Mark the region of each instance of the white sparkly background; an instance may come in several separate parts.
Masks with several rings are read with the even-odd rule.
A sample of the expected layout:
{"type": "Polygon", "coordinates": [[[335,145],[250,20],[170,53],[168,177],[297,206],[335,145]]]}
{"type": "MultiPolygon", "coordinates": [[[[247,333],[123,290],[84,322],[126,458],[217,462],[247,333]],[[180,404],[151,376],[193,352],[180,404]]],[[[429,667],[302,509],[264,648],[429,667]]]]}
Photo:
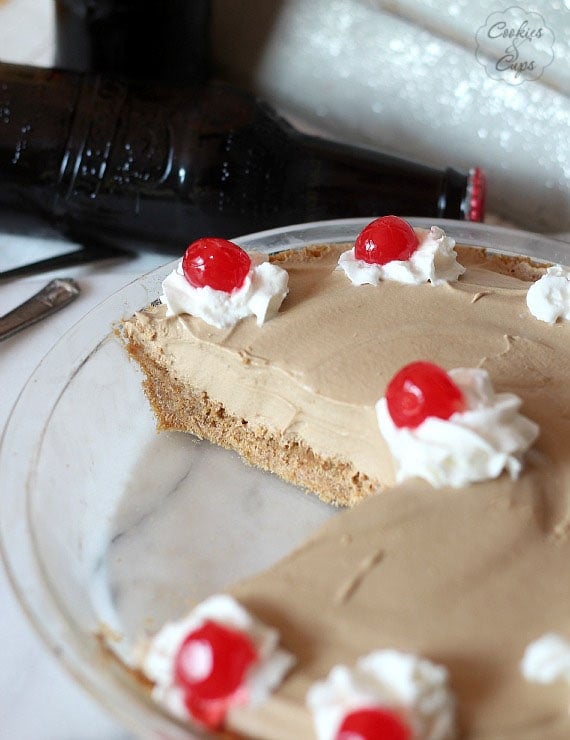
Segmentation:
{"type": "MultiPolygon", "coordinates": [[[[230,0],[217,3],[214,23],[216,60],[226,76],[247,83],[281,108],[308,123],[346,140],[363,143],[437,166],[453,166],[461,170],[477,164],[487,171],[490,210],[534,231],[570,231],[570,3],[551,0],[515,3],[510,0],[451,1],[416,0],[230,0]],[[505,76],[493,80],[476,57],[478,30],[494,12],[511,27],[517,23],[516,14],[506,12],[512,5],[520,5],[519,22],[531,11],[539,12],[544,22],[543,46],[551,43],[552,60],[538,79],[511,84],[505,76]],[[257,14],[261,22],[251,21],[257,14]]],[[[511,41],[487,44],[490,66],[511,41]]],[[[536,40],[519,42],[521,54],[532,45],[539,46],[536,40]]]]}

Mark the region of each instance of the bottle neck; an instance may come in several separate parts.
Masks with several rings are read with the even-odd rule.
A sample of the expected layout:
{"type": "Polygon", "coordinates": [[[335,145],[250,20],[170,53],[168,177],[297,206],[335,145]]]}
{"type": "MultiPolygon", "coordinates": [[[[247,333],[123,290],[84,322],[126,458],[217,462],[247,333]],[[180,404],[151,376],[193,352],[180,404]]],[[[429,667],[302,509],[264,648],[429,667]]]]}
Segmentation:
{"type": "Polygon", "coordinates": [[[311,207],[309,217],[322,218],[322,212],[343,213],[347,217],[392,215],[460,219],[469,218],[469,176],[450,168],[441,170],[364,147],[355,147],[317,137],[297,134],[296,161],[292,168],[295,173],[309,173],[308,192],[303,193],[311,207]]]}

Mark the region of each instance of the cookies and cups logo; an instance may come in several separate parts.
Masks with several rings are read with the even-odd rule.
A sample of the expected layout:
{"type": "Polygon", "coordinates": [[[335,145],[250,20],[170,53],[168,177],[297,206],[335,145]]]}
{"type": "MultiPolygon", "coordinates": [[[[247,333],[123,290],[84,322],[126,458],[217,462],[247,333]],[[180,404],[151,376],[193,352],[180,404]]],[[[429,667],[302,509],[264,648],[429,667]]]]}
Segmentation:
{"type": "Polygon", "coordinates": [[[544,70],[553,60],[554,34],[546,24],[544,19],[539,13],[525,10],[516,5],[489,15],[484,25],[479,28],[476,35],[477,46],[476,59],[485,69],[488,76],[495,80],[501,80],[513,85],[518,85],[526,81],[537,80],[542,75],[544,70]]]}

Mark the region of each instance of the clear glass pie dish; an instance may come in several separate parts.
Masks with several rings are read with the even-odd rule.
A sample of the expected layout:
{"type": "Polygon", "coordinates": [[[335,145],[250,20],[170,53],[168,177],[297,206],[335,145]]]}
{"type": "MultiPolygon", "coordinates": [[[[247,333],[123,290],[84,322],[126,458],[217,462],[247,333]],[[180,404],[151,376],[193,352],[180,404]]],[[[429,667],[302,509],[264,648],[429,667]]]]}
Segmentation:
{"type": "MultiPolygon", "coordinates": [[[[174,265],[170,263],[126,286],[84,317],[49,352],[28,381],[11,414],[0,448],[0,540],[7,569],[22,606],[41,636],[74,678],[139,737],[174,739],[201,736],[169,716],[151,701],[147,688],[129,668],[133,646],[142,635],[185,612],[189,606],[235,581],[267,567],[287,553],[336,511],[269,475],[245,466],[237,456],[186,435],[169,433],[156,434],[154,419],[141,387],[141,373],[128,357],[113,329],[119,321],[158,297],[162,280],[174,265]]],[[[458,243],[478,245],[539,260],[568,263],[570,246],[532,234],[478,224],[436,220],[458,243]]],[[[242,247],[270,252],[318,243],[351,241],[368,221],[359,219],[292,226],[236,239],[242,247]]],[[[408,219],[416,225],[430,225],[421,219],[408,219]]]]}

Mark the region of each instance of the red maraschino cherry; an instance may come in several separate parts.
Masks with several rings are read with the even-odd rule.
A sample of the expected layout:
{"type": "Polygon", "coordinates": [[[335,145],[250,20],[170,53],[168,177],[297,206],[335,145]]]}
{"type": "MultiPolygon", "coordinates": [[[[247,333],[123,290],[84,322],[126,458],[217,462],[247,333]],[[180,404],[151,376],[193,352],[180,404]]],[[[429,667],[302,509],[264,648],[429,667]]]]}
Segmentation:
{"type": "Polygon", "coordinates": [[[337,733],[335,740],[411,740],[411,731],[396,713],[382,708],[363,708],[352,712],[346,715],[337,733]]]}
{"type": "Polygon", "coordinates": [[[242,687],[247,671],[258,658],[256,648],[246,634],[207,619],[203,625],[189,634],[180,647],[175,659],[174,672],[175,683],[184,690],[186,707],[193,717],[209,727],[217,727],[222,723],[227,706],[226,702],[242,687]]]}
{"type": "Polygon", "coordinates": [[[411,226],[404,219],[391,215],[377,218],[366,226],[356,238],[354,252],[356,259],[372,264],[382,265],[395,260],[407,261],[419,245],[418,237],[411,226]]]}
{"type": "Polygon", "coordinates": [[[183,257],[182,264],[184,274],[189,283],[194,287],[199,288],[207,286],[213,289],[229,293],[241,287],[251,267],[251,261],[249,255],[237,245],[225,239],[209,237],[205,237],[193,242],[187,249],[183,257]]]}
{"type": "Polygon", "coordinates": [[[424,361],[418,361],[409,364],[402,368],[392,379],[387,387],[385,396],[388,410],[393,422],[397,427],[416,428],[428,417],[435,417],[446,420],[454,413],[465,409],[465,400],[461,391],[446,372],[435,364],[424,361]]]}

